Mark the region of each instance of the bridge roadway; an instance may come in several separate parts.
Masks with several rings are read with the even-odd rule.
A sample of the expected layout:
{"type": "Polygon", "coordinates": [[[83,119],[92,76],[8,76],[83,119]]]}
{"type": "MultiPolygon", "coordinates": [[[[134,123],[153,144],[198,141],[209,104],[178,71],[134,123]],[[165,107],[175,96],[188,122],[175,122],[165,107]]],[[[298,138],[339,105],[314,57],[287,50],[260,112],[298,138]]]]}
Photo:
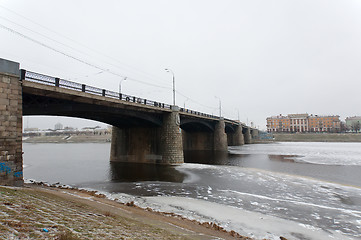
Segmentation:
{"type": "Polygon", "coordinates": [[[22,148],[21,137],[22,122],[20,117],[30,115],[43,115],[75,117],[99,121],[113,126],[111,149],[111,161],[136,162],[141,162],[165,164],[176,164],[184,162],[184,152],[195,151],[207,151],[226,152],[228,145],[240,145],[252,142],[252,138],[257,138],[258,131],[234,120],[220,118],[215,116],[146,99],[115,92],[28,71],[18,69],[19,64],[6,60],[0,59],[0,92],[6,92],[10,94],[0,95],[0,102],[8,103],[2,113],[9,116],[6,120],[13,120],[17,123],[8,123],[17,127],[6,129],[6,124],[0,125],[0,145],[1,150],[0,161],[0,184],[18,182],[22,180],[22,158],[19,154],[22,148]],[[14,143],[10,144],[10,138],[5,139],[1,137],[6,135],[13,136],[14,143]],[[16,145],[15,149],[9,145],[16,145]]]}

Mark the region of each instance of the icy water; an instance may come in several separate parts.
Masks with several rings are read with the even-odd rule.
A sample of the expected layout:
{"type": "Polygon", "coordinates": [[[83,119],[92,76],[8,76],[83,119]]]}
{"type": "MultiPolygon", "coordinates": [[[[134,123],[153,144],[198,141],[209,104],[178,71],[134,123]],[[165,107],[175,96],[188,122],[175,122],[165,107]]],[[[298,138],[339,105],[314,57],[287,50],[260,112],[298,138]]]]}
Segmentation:
{"type": "Polygon", "coordinates": [[[229,148],[229,154],[214,154],[195,152],[185,154],[187,163],[179,166],[160,166],[136,164],[109,163],[110,144],[71,144],[24,144],[24,179],[57,183],[97,190],[106,194],[111,198],[124,202],[133,201],[141,207],[150,207],[156,210],[176,213],[192,219],[215,222],[229,230],[234,230],[242,234],[260,239],[265,238],[278,240],[280,235],[290,239],[361,239],[361,143],[286,143],[256,144],[229,148]]]}

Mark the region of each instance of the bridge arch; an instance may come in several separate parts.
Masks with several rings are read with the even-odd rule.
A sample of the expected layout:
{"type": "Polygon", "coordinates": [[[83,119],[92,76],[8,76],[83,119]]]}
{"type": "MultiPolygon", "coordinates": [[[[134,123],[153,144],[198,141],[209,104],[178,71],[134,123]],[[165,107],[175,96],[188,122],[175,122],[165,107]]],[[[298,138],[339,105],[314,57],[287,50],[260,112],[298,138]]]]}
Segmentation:
{"type": "Polygon", "coordinates": [[[107,106],[64,99],[47,96],[33,95],[25,92],[23,95],[23,116],[40,115],[58,116],[73,117],[93,120],[112,125],[120,128],[141,126],[158,127],[162,125],[162,118],[161,114],[143,112],[139,112],[129,109],[119,108],[111,106],[107,106]]]}
{"type": "Polygon", "coordinates": [[[236,130],[235,126],[234,126],[230,124],[225,124],[225,132],[228,133],[235,133],[236,131],[236,130]]]}
{"type": "Polygon", "coordinates": [[[182,129],[187,132],[213,132],[215,128],[213,123],[205,121],[199,120],[200,119],[183,118],[181,116],[181,121],[180,125],[181,129],[182,129]]]}

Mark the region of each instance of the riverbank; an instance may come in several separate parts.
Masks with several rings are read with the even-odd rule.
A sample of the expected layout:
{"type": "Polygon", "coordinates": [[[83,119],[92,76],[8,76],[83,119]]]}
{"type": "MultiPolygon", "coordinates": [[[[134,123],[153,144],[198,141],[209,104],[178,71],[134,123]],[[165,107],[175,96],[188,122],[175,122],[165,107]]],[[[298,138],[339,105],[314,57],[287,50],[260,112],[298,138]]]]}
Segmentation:
{"type": "Polygon", "coordinates": [[[212,239],[251,239],[240,235],[234,232],[227,232],[218,226],[210,223],[201,224],[170,213],[160,213],[154,212],[150,209],[142,209],[131,203],[123,204],[107,199],[102,195],[98,195],[93,192],[82,191],[74,189],[54,188],[30,184],[26,184],[24,188],[0,187],[0,239],[97,239],[212,239]]]}
{"type": "Polygon", "coordinates": [[[70,135],[50,136],[39,136],[23,137],[23,142],[26,143],[101,143],[110,142],[111,140],[111,134],[106,134],[101,135],[95,134],[97,135],[79,135],[73,134],[75,135],[70,135]]]}
{"type": "Polygon", "coordinates": [[[274,141],[283,142],[361,142],[361,134],[353,133],[295,133],[291,134],[283,133],[281,134],[273,133],[274,139],[274,141]]]}

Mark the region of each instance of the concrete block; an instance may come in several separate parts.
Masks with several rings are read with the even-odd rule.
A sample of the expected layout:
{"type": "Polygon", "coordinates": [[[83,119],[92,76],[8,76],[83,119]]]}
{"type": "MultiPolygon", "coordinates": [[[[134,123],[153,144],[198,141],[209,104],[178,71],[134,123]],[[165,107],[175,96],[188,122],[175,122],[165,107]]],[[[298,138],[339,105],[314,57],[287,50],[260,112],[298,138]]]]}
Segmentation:
{"type": "Polygon", "coordinates": [[[4,59],[0,58],[0,72],[5,73],[6,73],[19,76],[19,63],[4,59]]]}
{"type": "Polygon", "coordinates": [[[18,100],[10,100],[9,104],[11,105],[9,106],[18,106],[18,100]]]}
{"type": "Polygon", "coordinates": [[[2,90],[6,88],[8,88],[9,83],[8,85],[8,83],[4,83],[2,80],[2,79],[1,77],[0,85],[0,89],[2,89],[2,90]]]}
{"type": "MultiPolygon", "coordinates": [[[[22,90],[18,89],[12,89],[11,92],[11,94],[18,95],[20,95],[21,92],[20,91],[22,90]]],[[[17,96],[18,98],[20,97],[18,96],[17,96]]]]}
{"type": "Polygon", "coordinates": [[[0,99],[0,105],[9,105],[10,103],[9,99],[0,99]]]}
{"type": "Polygon", "coordinates": [[[7,97],[8,99],[13,100],[19,100],[19,96],[14,94],[8,94],[7,97]]]}
{"type": "Polygon", "coordinates": [[[11,116],[7,119],[10,121],[16,122],[18,118],[17,116],[11,116]]]}
{"type": "Polygon", "coordinates": [[[13,91],[14,90],[19,91],[20,87],[20,83],[17,79],[15,83],[14,81],[12,84],[11,83],[9,89],[13,91]]]}
{"type": "Polygon", "coordinates": [[[4,93],[0,93],[0,99],[7,99],[8,98],[8,94],[4,93]]]}
{"type": "Polygon", "coordinates": [[[6,84],[10,84],[10,77],[8,76],[3,76],[1,80],[2,82],[6,84]]]}

